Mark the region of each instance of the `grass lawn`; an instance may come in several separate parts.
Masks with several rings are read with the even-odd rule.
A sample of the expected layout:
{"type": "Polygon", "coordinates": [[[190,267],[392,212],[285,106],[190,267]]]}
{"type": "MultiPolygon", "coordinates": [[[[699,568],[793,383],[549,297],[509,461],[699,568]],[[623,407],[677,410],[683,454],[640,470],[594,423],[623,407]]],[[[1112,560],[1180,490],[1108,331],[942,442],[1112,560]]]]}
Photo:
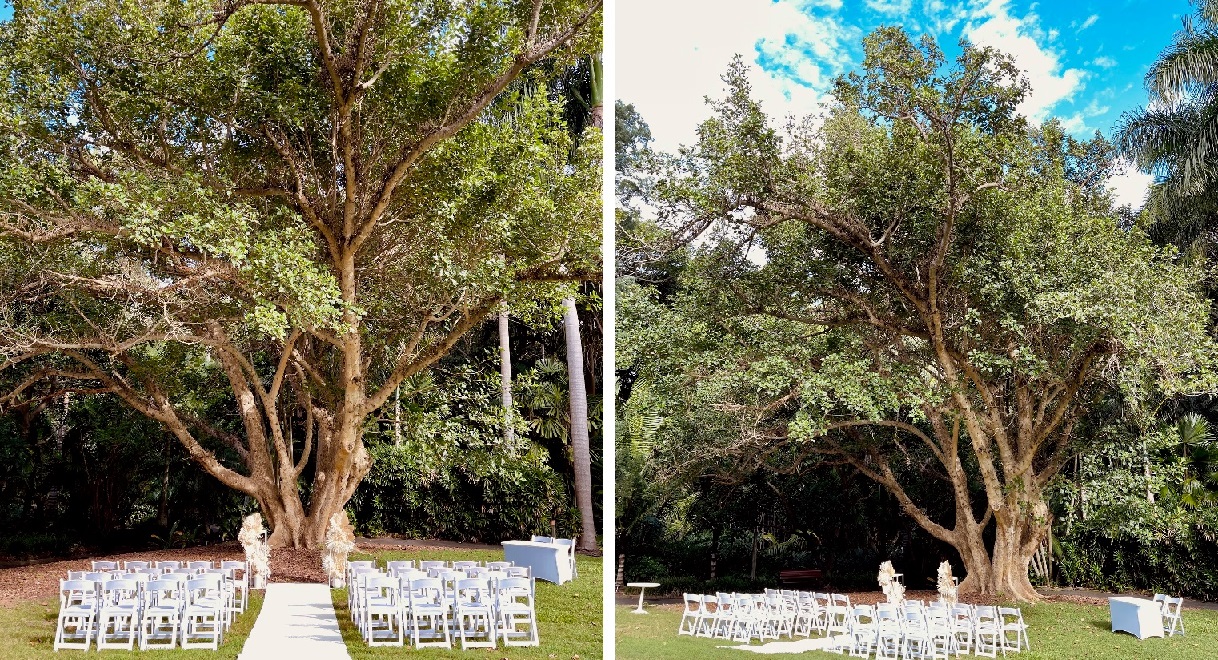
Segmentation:
{"type": "Polygon", "coordinates": [[[88,652],[66,649],[54,652],[52,647],[58,612],[58,600],[44,599],[24,602],[14,606],[0,609],[0,660],[28,660],[79,657],[203,660],[232,660],[236,658],[245,642],[261,609],[263,598],[262,591],[251,591],[247,609],[235,621],[225,636],[219,651],[204,649],[174,649],[139,651],[138,646],[131,652],[123,650],[107,650],[99,655],[95,646],[91,646],[88,652]]]}
{"type": "MultiPolygon", "coordinates": [[[[1218,657],[1218,612],[1186,609],[1182,616],[1188,632],[1187,637],[1151,638],[1141,642],[1129,634],[1110,632],[1109,610],[1105,607],[1060,603],[1048,603],[1021,608],[1028,626],[1032,651],[1010,656],[1024,660],[1057,659],[1087,660],[1108,659],[1182,660],[1218,657]]],[[[620,660],[636,660],[670,658],[721,658],[741,660],[752,656],[739,651],[716,647],[738,643],[717,639],[694,638],[676,633],[681,617],[682,605],[662,605],[649,609],[649,615],[631,615],[631,608],[618,605],[616,613],[616,657],[620,660]]],[[[840,658],[844,656],[814,650],[801,657],[840,658]]]]}
{"type": "MultiPolygon", "coordinates": [[[[453,650],[425,648],[416,650],[408,644],[403,647],[368,647],[362,640],[346,606],[347,590],[332,590],[333,602],[348,650],[354,660],[411,657],[457,658],[472,660],[479,658],[537,658],[549,660],[600,659],[603,655],[602,574],[602,558],[577,555],[578,578],[561,586],[537,579],[536,607],[539,624],[540,646],[460,650],[458,639],[453,650]]],[[[381,566],[388,560],[503,560],[503,551],[455,550],[429,550],[381,551],[375,554],[353,553],[350,560],[376,559],[381,566]]]]}

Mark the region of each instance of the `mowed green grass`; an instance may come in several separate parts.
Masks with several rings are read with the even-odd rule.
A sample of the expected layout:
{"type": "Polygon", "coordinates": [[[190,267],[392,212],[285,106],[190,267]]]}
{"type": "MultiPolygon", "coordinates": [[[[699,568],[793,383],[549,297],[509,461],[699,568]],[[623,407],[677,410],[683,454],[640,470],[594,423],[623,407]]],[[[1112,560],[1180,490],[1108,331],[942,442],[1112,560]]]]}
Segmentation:
{"type": "MultiPolygon", "coordinates": [[[[415,649],[408,644],[402,647],[367,647],[350,617],[346,602],[347,590],[332,590],[333,601],[345,642],[353,660],[368,660],[409,657],[434,658],[462,658],[466,660],[489,658],[564,660],[590,660],[603,658],[602,559],[577,555],[578,578],[561,586],[537,579],[536,607],[539,624],[540,646],[461,650],[456,639],[454,649],[415,649]]],[[[382,566],[389,560],[460,560],[503,561],[503,551],[479,550],[410,550],[381,552],[374,554],[352,553],[350,560],[375,560],[382,566]]]]}
{"type": "Polygon", "coordinates": [[[0,608],[0,660],[32,660],[58,658],[86,657],[158,659],[205,660],[234,660],[240,652],[261,609],[264,592],[252,590],[247,609],[234,622],[218,651],[206,649],[173,649],[138,651],[138,641],[134,651],[108,649],[99,655],[95,645],[91,645],[87,657],[85,651],[65,649],[53,652],[53,640],[57,622],[58,600],[47,599],[24,602],[12,607],[0,608]]]}
{"type": "MultiPolygon", "coordinates": [[[[1028,627],[1032,651],[1009,655],[1024,660],[1055,659],[1087,660],[1110,659],[1133,660],[1163,660],[1210,659],[1218,657],[1218,612],[1206,610],[1185,610],[1183,615],[1188,635],[1162,639],[1151,638],[1141,641],[1128,634],[1111,632],[1108,608],[1056,602],[1021,607],[1028,627]]],[[[739,643],[718,639],[694,638],[677,634],[682,609],[681,605],[663,605],[648,609],[649,615],[634,615],[629,607],[618,606],[616,612],[616,659],[621,660],[696,658],[741,660],[750,656],[738,650],[716,648],[739,643]]],[[[800,656],[811,658],[841,658],[842,655],[813,651],[800,656]]]]}

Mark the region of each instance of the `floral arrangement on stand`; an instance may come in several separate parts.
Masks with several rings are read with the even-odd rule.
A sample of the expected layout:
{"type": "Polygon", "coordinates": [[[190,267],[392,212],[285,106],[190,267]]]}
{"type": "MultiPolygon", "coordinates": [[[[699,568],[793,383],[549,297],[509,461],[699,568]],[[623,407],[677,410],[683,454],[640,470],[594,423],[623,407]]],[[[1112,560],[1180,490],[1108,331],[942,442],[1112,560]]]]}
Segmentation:
{"type": "Polygon", "coordinates": [[[891,562],[892,561],[885,561],[880,566],[878,577],[879,586],[887,598],[887,602],[898,606],[903,600],[905,589],[904,585],[896,579],[897,574],[891,562]]]}
{"type": "Polygon", "coordinates": [[[941,600],[950,608],[955,606],[958,601],[958,586],[955,579],[952,574],[951,567],[948,561],[943,561],[939,566],[937,584],[941,600]]]}
{"type": "Polygon", "coordinates": [[[322,566],[329,579],[329,583],[332,588],[344,588],[348,555],[355,547],[353,529],[345,512],[337,512],[330,518],[325,538],[322,566]]]}
{"type": "Polygon", "coordinates": [[[270,547],[266,539],[266,534],[260,513],[254,513],[244,518],[242,527],[238,535],[238,539],[244,549],[247,561],[251,574],[251,589],[264,589],[270,575],[270,547]]]}

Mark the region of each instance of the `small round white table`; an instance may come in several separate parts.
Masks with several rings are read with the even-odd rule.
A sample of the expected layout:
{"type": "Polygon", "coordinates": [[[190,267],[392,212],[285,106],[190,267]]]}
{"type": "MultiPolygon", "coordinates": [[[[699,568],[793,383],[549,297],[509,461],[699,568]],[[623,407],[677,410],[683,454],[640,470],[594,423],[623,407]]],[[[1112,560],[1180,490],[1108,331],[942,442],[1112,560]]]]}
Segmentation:
{"type": "Polygon", "coordinates": [[[649,614],[643,608],[643,601],[646,588],[656,588],[662,585],[658,583],[650,582],[633,582],[626,585],[627,586],[640,588],[640,595],[638,607],[634,610],[632,612],[636,614],[649,614]]]}

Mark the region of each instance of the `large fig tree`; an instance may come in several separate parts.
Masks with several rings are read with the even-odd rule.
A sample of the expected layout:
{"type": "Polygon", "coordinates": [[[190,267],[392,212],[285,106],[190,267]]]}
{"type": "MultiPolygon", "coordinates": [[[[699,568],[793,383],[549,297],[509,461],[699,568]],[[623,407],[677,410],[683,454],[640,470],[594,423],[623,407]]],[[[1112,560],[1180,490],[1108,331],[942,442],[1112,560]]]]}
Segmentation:
{"type": "Polygon", "coordinates": [[[183,1],[39,0],[14,3],[14,18],[0,26],[0,368],[19,382],[7,399],[74,388],[112,393],[168,429],[201,467],[221,482],[258,500],[278,545],[314,546],[370,468],[361,435],[401,382],[434,363],[502,304],[555,307],[579,280],[599,276],[599,140],[589,138],[573,163],[561,111],[541,94],[526,96],[514,82],[543,57],[567,62],[600,49],[600,0],[360,0],[189,0],[183,1]],[[184,366],[202,364],[222,373],[233,400],[233,420],[201,417],[184,366]]]}
{"type": "Polygon", "coordinates": [[[757,462],[819,454],[852,466],[888,489],[899,505],[931,535],[956,549],[967,571],[961,589],[1036,601],[1027,565],[1051,524],[1043,490],[1071,455],[1075,430],[1100,393],[1119,387],[1132,397],[1196,387],[1213,345],[1205,330],[1206,306],[1198,291],[1201,269],[1156,246],[1121,221],[1104,186],[1112,150],[1102,139],[1076,143],[1053,122],[1033,127],[1015,111],[1028,86],[1007,56],[967,44],[952,65],[929,38],[916,44],[895,27],[868,36],[862,71],[839,79],[825,115],[776,131],[754,100],[739,63],[724,78],[730,86],[714,117],[700,126],[698,143],[680,153],[653,199],[661,220],[687,235],[711,228],[673,306],[692,317],[683,368],[690,399],[737,420],[734,429],[682,454],[714,464],[727,457],[757,462]],[[894,466],[916,455],[929,455],[933,464],[917,474],[941,481],[954,503],[953,519],[934,519],[907,491],[894,466]]]}

